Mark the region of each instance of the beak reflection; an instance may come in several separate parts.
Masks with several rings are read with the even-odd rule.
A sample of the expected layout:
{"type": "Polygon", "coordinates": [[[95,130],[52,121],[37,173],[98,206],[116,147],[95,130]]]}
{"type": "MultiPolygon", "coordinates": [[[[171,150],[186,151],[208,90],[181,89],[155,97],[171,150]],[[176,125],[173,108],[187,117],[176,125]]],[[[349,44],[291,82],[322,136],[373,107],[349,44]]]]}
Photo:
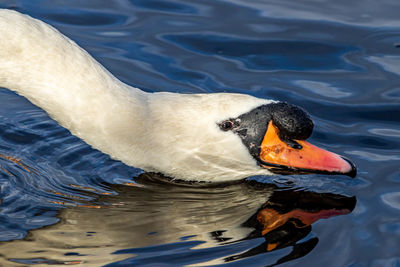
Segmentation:
{"type": "Polygon", "coordinates": [[[318,242],[318,238],[314,237],[307,240],[303,240],[311,231],[311,225],[318,220],[346,214],[350,213],[354,208],[356,204],[356,198],[340,195],[328,193],[318,193],[303,191],[287,190],[289,191],[275,191],[271,197],[260,209],[256,214],[251,217],[243,224],[248,227],[252,227],[256,229],[245,239],[250,239],[264,236],[265,242],[258,246],[250,249],[243,253],[231,256],[224,260],[228,262],[256,255],[261,253],[265,253],[291,246],[292,250],[289,254],[281,258],[275,263],[267,266],[272,266],[296,259],[304,256],[311,252],[318,242]]]}
{"type": "Polygon", "coordinates": [[[279,136],[279,131],[272,121],[268,124],[268,128],[261,145],[261,149],[259,157],[261,165],[273,172],[282,174],[295,173],[313,173],[336,174],[343,174],[352,177],[356,177],[356,166],[349,160],[336,154],[317,147],[303,140],[291,140],[284,143],[279,136]]]}

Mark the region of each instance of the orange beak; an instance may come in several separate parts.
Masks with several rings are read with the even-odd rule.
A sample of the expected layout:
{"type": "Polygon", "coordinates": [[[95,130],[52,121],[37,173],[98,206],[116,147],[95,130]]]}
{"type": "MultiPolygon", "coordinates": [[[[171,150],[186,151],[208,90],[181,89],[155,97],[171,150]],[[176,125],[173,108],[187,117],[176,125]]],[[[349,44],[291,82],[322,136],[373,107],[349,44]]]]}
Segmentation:
{"type": "Polygon", "coordinates": [[[293,148],[279,138],[279,131],[275,125],[270,121],[268,127],[268,128],[261,145],[260,159],[263,167],[267,168],[274,172],[283,173],[291,172],[310,173],[343,174],[353,177],[356,177],[356,167],[352,162],[336,154],[322,149],[302,140],[295,140],[302,148],[293,148]]]}

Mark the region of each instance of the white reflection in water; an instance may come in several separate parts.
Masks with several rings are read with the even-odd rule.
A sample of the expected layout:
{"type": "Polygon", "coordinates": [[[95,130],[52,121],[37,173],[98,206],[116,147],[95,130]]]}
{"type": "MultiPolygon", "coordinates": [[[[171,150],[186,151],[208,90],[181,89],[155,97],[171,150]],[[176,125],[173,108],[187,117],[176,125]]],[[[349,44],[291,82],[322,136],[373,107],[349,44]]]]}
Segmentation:
{"type": "Polygon", "coordinates": [[[295,84],[304,88],[313,93],[327,97],[334,98],[341,98],[346,97],[351,95],[351,93],[349,92],[345,92],[344,89],[343,89],[336,87],[324,82],[313,81],[307,80],[296,80],[295,84]]]}
{"type": "Polygon", "coordinates": [[[400,210],[400,192],[390,192],[392,193],[387,193],[382,195],[381,198],[384,203],[389,206],[396,209],[400,210]]]}
{"type": "Polygon", "coordinates": [[[400,130],[393,129],[381,128],[371,128],[373,129],[368,129],[368,131],[376,135],[386,136],[391,137],[395,137],[400,138],[400,130]]]}
{"type": "Polygon", "coordinates": [[[395,74],[400,75],[400,56],[391,56],[387,55],[385,56],[371,56],[367,58],[370,61],[375,63],[379,65],[384,69],[389,72],[391,72],[395,74]]]}

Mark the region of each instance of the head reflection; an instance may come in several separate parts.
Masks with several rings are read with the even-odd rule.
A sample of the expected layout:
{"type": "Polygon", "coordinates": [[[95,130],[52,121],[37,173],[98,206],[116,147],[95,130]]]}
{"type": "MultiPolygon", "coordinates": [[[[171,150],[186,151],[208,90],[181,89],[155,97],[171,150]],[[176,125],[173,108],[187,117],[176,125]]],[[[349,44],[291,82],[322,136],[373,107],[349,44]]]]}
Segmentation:
{"type": "Polygon", "coordinates": [[[281,258],[269,266],[273,266],[288,261],[307,255],[318,244],[318,237],[306,238],[312,230],[311,225],[315,222],[321,219],[327,219],[334,216],[349,214],[354,208],[356,204],[356,198],[336,194],[326,193],[318,193],[305,191],[291,190],[275,190],[267,202],[263,204],[259,210],[244,223],[244,225],[256,229],[244,239],[256,238],[261,236],[266,240],[262,244],[243,253],[224,258],[224,262],[228,262],[291,246],[292,250],[289,254],[281,258]]]}

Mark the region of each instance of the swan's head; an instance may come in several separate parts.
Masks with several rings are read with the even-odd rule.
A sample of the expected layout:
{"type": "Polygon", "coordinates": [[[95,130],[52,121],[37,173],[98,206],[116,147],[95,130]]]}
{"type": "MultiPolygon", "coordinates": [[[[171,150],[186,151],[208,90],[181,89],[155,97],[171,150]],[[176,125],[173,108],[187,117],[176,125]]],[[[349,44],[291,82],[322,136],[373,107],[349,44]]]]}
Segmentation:
{"type": "Polygon", "coordinates": [[[251,96],[238,94],[219,94],[179,95],[167,93],[158,93],[151,96],[149,103],[150,113],[148,117],[152,131],[143,132],[144,153],[138,157],[135,149],[135,164],[142,159],[141,167],[146,170],[160,172],[169,176],[185,180],[208,181],[223,181],[243,179],[250,176],[259,175],[302,173],[317,173],[340,174],[355,176],[356,172],[355,166],[348,160],[340,156],[316,147],[305,141],[311,134],[313,130],[313,123],[309,115],[302,109],[296,106],[281,102],[273,102],[269,100],[255,98],[251,96]]]}
{"type": "Polygon", "coordinates": [[[218,123],[220,130],[225,132],[229,131],[239,136],[251,155],[257,162],[260,167],[265,168],[272,172],[281,174],[304,173],[344,174],[354,178],[356,174],[356,167],[351,161],[343,157],[315,146],[309,143],[305,140],[311,136],[314,124],[307,112],[297,106],[282,102],[266,104],[255,108],[250,111],[235,118],[229,118],[218,123]]]}

